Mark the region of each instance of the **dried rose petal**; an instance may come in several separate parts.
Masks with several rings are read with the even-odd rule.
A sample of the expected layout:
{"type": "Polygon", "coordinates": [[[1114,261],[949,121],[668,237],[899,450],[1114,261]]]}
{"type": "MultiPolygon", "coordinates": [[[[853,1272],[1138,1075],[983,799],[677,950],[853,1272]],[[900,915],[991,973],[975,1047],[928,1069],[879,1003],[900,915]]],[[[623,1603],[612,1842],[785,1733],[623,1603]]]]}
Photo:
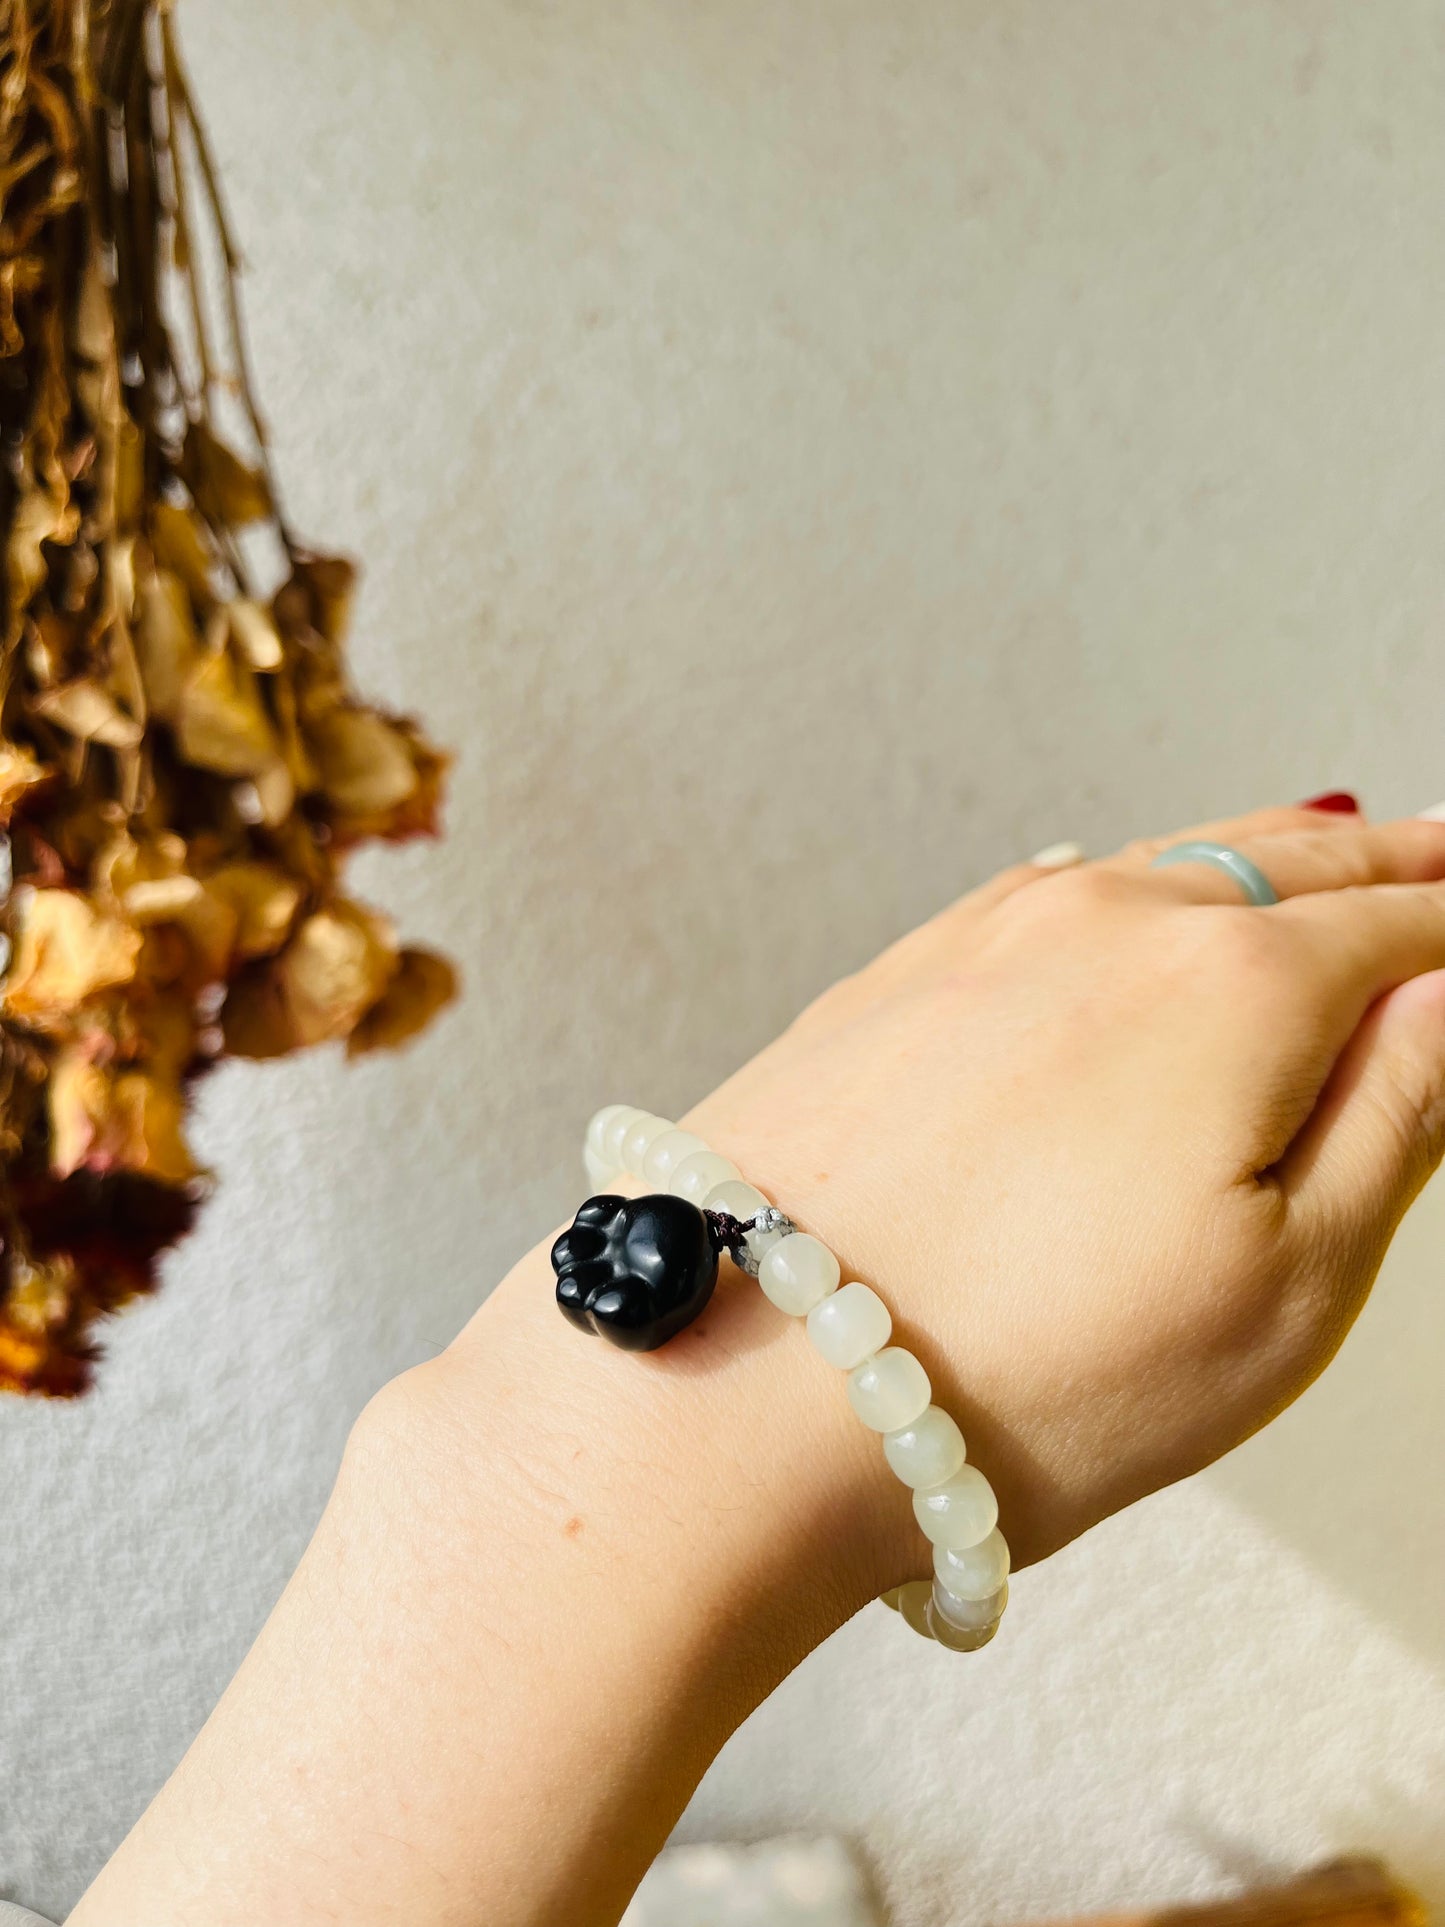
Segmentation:
{"type": "Polygon", "coordinates": [[[258,862],[240,862],[221,867],[206,878],[206,889],[231,907],[237,919],[235,956],[248,960],[274,953],[284,943],[303,893],[297,883],[276,867],[258,862]]]}
{"type": "Polygon", "coordinates": [[[0,823],[7,822],[16,805],[31,790],[54,779],[56,771],[40,762],[28,747],[0,741],[0,823]]]}
{"type": "Polygon", "coordinates": [[[45,1029],[64,1019],[79,1003],[104,988],[125,983],[133,976],[141,945],[140,933],[124,922],[96,910],[86,897],[68,889],[40,889],[27,892],[17,912],[18,923],[14,957],[3,991],[4,1015],[45,1029]]]}
{"type": "Polygon", "coordinates": [[[239,659],[255,671],[269,673],[280,669],[284,659],[280,635],[269,612],[257,603],[242,596],[222,605],[213,618],[223,637],[228,638],[239,659]]]}
{"type": "Polygon", "coordinates": [[[263,472],[244,463],[201,422],[192,422],[187,429],[179,470],[199,506],[210,521],[221,526],[237,527],[266,518],[273,507],[263,472]]]}
{"type": "Polygon", "coordinates": [[[338,705],[307,723],[306,736],[327,802],[339,812],[355,816],[390,813],[414,793],[420,779],[417,764],[404,731],[372,708],[338,705]]]}
{"type": "Polygon", "coordinates": [[[390,921],[344,900],[306,919],[275,964],[299,1044],[311,1044],[345,1037],[381,996],[397,966],[397,948],[390,921]]]}
{"type": "Polygon", "coordinates": [[[124,713],[111,695],[92,679],[81,678],[48,691],[35,699],[34,711],[82,741],[93,741],[112,748],[131,748],[141,741],[142,726],[135,718],[124,713]]]}
{"type": "Polygon", "coordinates": [[[380,999],[363,1016],[348,1037],[348,1055],[356,1055],[380,1048],[394,1048],[421,1031],[438,1011],[454,999],[458,988],[456,971],[448,960],[428,950],[414,947],[402,949],[396,970],[380,999]]]}
{"type": "Polygon", "coordinates": [[[226,650],[201,656],[184,678],[176,712],[176,731],[179,750],[188,763],[225,775],[254,777],[281,761],[279,743],[259,696],[254,674],[226,650]]]}
{"type": "Polygon", "coordinates": [[[147,575],[140,585],[135,640],[142,677],[151,713],[170,722],[177,714],[186,679],[201,656],[201,643],[193,616],[189,593],[180,577],[165,569],[147,575]]]}

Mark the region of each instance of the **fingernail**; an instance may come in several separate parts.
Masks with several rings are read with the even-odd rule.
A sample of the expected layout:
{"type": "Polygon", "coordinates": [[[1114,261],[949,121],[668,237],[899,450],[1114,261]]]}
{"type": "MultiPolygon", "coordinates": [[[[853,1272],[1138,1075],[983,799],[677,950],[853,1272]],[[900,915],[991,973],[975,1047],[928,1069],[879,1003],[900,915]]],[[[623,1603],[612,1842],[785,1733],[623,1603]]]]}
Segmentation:
{"type": "Polygon", "coordinates": [[[1060,869],[1076,865],[1086,860],[1083,846],[1077,842],[1065,841],[1048,846],[1030,858],[1031,866],[1048,869],[1060,869]]]}
{"type": "Polygon", "coordinates": [[[1441,802],[1416,813],[1417,817],[1421,819],[1441,822],[1445,822],[1445,802],[1441,802]]]}
{"type": "Polygon", "coordinates": [[[1327,813],[1361,814],[1360,804],[1352,793],[1345,791],[1330,791],[1306,800],[1299,807],[1327,813]]]}

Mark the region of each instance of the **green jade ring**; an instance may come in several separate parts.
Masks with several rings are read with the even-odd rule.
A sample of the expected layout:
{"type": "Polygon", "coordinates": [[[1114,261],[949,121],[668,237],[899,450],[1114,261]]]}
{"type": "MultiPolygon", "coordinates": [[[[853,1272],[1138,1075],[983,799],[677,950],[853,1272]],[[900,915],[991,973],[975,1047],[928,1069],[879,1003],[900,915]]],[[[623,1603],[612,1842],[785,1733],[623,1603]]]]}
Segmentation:
{"type": "Polygon", "coordinates": [[[1268,879],[1252,860],[1230,846],[1207,840],[1185,841],[1166,849],[1153,859],[1150,867],[1161,868],[1184,863],[1208,863],[1221,870],[1239,886],[1248,904],[1265,908],[1279,903],[1278,896],[1268,879]]]}

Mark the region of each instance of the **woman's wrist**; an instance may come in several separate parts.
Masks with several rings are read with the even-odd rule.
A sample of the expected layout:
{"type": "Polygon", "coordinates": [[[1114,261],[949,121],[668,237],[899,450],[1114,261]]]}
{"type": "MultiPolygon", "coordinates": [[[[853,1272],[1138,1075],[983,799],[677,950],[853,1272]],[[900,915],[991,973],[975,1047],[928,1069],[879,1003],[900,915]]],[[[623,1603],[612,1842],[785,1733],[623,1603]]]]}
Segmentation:
{"type": "Polygon", "coordinates": [[[627,1354],[578,1332],[557,1314],[543,1246],[517,1266],[450,1350],[387,1393],[404,1427],[444,1410],[458,1440],[477,1427],[466,1454],[486,1478],[499,1450],[518,1468],[527,1538],[541,1548],[562,1534],[580,1565],[606,1552],[620,1564],[681,1562],[694,1577],[697,1604],[711,1612],[736,1612],[753,1599],[766,1623],[757,1630],[794,1649],[794,1660],[879,1592],[927,1568],[927,1551],[914,1527],[905,1491],[890,1476],[874,1439],[857,1425],[836,1378],[813,1354],[798,1323],[781,1315],[727,1259],[712,1301],[700,1319],[656,1354],[627,1354]]]}
{"type": "MultiPolygon", "coordinates": [[[[782,1101],[798,1069],[784,1060],[774,1072],[775,1044],[688,1115],[683,1123],[732,1160],[797,1226],[819,1238],[840,1260],[843,1275],[874,1285],[891,1311],[894,1342],[906,1346],[924,1364],[936,1402],[958,1422],[967,1442],[968,1460],[985,1473],[999,1500],[999,1519],[1017,1571],[1047,1556],[1074,1536],[1060,1465],[1028,1444],[1019,1421],[1055,1397],[1046,1379],[1035,1380],[1027,1347],[1001,1340],[1014,1294],[985,1239],[974,1254],[978,1279],[992,1272],[993,1291],[985,1293],[960,1276],[956,1247],[940,1234],[937,1197],[951,1197],[959,1221],[988,1226],[988,1204],[979,1202],[971,1176],[949,1169],[932,1179],[893,1157],[874,1125],[865,1093],[845,1104],[835,1091],[824,1115],[782,1101]],[[960,1278],[957,1296],[940,1303],[939,1285],[960,1278]],[[865,1190],[854,1175],[860,1163],[871,1173],[865,1190]],[[853,1155],[853,1140],[867,1146],[866,1157],[853,1155]]],[[[885,1485],[887,1558],[901,1579],[928,1576],[931,1550],[917,1526],[907,1492],[890,1474],[885,1485]]],[[[821,1395],[845,1403],[834,1377],[814,1355],[801,1361],[823,1380],[821,1395]]],[[[1082,1469],[1080,1441],[1069,1441],[1069,1465],[1082,1469]]],[[[801,1331],[794,1332],[804,1354],[811,1350],[801,1331]]],[[[781,1326],[796,1326],[764,1305],[781,1326]]]]}
{"type": "Polygon", "coordinates": [[[585,1163],[594,1192],[551,1248],[558,1306],[571,1324],[628,1352],[652,1352],[673,1342],[712,1305],[720,1252],[728,1252],[782,1315],[805,1320],[810,1347],[845,1378],[846,1397],[857,1419],[880,1439],[888,1467],[911,1492],[913,1517],[933,1549],[933,1573],[884,1594],[914,1631],[954,1651],[977,1651],[997,1634],[1008,1599],[1009,1547],[998,1526],[999,1500],[987,1476],[967,1459],[966,1441],[954,1416],[934,1399],[934,1378],[895,1330],[889,1304],[861,1277],[842,1284],[840,1258],[744,1177],[738,1165],[693,1131],[633,1106],[612,1102],[595,1112],[586,1128],[585,1163]]]}
{"type": "MultiPolygon", "coordinates": [[[[784,1318],[728,1263],[705,1318],[658,1354],[637,1357],[580,1334],[557,1314],[545,1246],[513,1270],[449,1351],[389,1387],[360,1422],[337,1497],[344,1515],[364,1519],[379,1488],[401,1495],[406,1541],[388,1549],[427,1600],[410,1634],[442,1644],[461,1677],[447,1700],[467,1705],[469,1651],[490,1669],[499,1650],[506,1662],[487,1690],[531,1703],[529,1715],[514,1707],[505,1725],[536,1732],[539,1749],[557,1761],[565,1825],[548,1831],[559,1899],[592,1886],[599,1921],[625,1899],[728,1735],[814,1647],[881,1591],[926,1567],[927,1557],[903,1492],[795,1322],[784,1318]],[[615,1837],[617,1813],[648,1814],[650,1831],[615,1837]],[[447,1606],[460,1590],[468,1567],[475,1578],[465,1612],[447,1606]]],[[[528,1838],[521,1816],[510,1830],[496,1818],[494,1857],[528,1838]]]]}

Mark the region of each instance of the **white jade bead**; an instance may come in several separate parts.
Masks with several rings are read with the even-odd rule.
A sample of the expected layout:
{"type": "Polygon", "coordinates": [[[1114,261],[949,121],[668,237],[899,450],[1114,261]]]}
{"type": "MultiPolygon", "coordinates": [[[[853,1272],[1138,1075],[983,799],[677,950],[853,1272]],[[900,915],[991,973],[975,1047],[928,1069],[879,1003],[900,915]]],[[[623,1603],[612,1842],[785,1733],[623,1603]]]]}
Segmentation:
{"type": "Polygon", "coordinates": [[[621,1148],[622,1164],[635,1176],[641,1178],[643,1174],[643,1164],[647,1151],[658,1138],[676,1128],[670,1121],[652,1114],[644,1113],[633,1122],[625,1134],[621,1148]]]}
{"type": "Polygon", "coordinates": [[[928,1581],[912,1581],[896,1589],[897,1610],[907,1625],[915,1632],[926,1637],[928,1633],[926,1617],[932,1594],[932,1588],[928,1581]]]}
{"type": "Polygon", "coordinates": [[[1007,1587],[996,1617],[976,1628],[965,1628],[955,1625],[941,1609],[937,1589],[931,1596],[924,1614],[924,1624],[929,1635],[947,1650],[955,1652],[974,1652],[987,1645],[997,1633],[1007,1601],[1007,1587]]]}
{"type": "Polygon", "coordinates": [[[584,1151],[584,1166],[589,1187],[594,1193],[599,1191],[616,1175],[616,1168],[594,1153],[589,1145],[584,1151]]]}
{"type": "Polygon", "coordinates": [[[852,1281],[823,1299],[808,1313],[807,1332],[812,1345],[829,1364],[848,1372],[885,1346],[891,1334],[891,1315],[877,1294],[861,1281],[852,1281]]]}
{"type": "Polygon", "coordinates": [[[667,1188],[672,1194],[700,1206],[710,1191],[723,1182],[740,1176],[736,1166],[720,1154],[708,1150],[694,1153],[678,1162],[668,1177],[667,1188]]]}
{"type": "Polygon", "coordinates": [[[963,1436],[955,1420],[938,1406],[930,1406],[907,1426],[889,1433],[884,1440],[885,1456],[890,1467],[903,1484],[915,1489],[937,1486],[952,1478],[965,1462],[966,1450],[963,1436]]]}
{"type": "MultiPolygon", "coordinates": [[[[739,1178],[732,1178],[715,1185],[702,1200],[704,1210],[720,1212],[746,1223],[765,1210],[771,1209],[769,1200],[753,1186],[739,1178]]],[[[764,1230],[748,1230],[743,1237],[748,1262],[744,1268],[756,1276],[766,1255],[780,1243],[785,1233],[785,1228],[776,1227],[764,1230]]]]}
{"type": "Polygon", "coordinates": [[[792,1316],[803,1316],[838,1288],[840,1268],[837,1258],[817,1239],[806,1233],[795,1232],[785,1236],[767,1252],[760,1267],[758,1282],[766,1296],[783,1312],[792,1316]]]}
{"type": "Polygon", "coordinates": [[[623,1167],[623,1142],[632,1125],[647,1114],[636,1107],[624,1106],[610,1119],[602,1133],[602,1155],[605,1160],[610,1160],[614,1171],[623,1167]]]}
{"type": "Polygon", "coordinates": [[[767,1257],[789,1233],[785,1228],[777,1227],[764,1231],[750,1231],[746,1236],[745,1242],[756,1270],[760,1272],[761,1266],[767,1257]]]}
{"type": "Polygon", "coordinates": [[[767,1207],[768,1201],[759,1190],[739,1177],[720,1180],[705,1195],[702,1201],[704,1209],[725,1213],[741,1221],[750,1220],[767,1207]]]}
{"type": "Polygon", "coordinates": [[[653,1141],[643,1161],[643,1179],[658,1189],[665,1189],[673,1168],[684,1159],[708,1148],[702,1140],[694,1134],[680,1129],[675,1129],[662,1134],[653,1141]]]}
{"type": "Polygon", "coordinates": [[[1010,1559],[1008,1545],[996,1526],[984,1539],[970,1547],[954,1550],[942,1545],[935,1546],[934,1567],[936,1576],[941,1586],[958,1599],[969,1601],[985,1599],[999,1590],[1009,1577],[1010,1559]]]}
{"type": "Polygon", "coordinates": [[[935,1487],[916,1491],[913,1497],[914,1511],[920,1525],[932,1543],[959,1550],[974,1546],[987,1537],[997,1523],[997,1500],[986,1478],[973,1466],[966,1464],[951,1479],[935,1487]]]}
{"type": "Polygon", "coordinates": [[[586,1149],[599,1160],[605,1159],[605,1134],[610,1123],[630,1108],[626,1105],[609,1103],[594,1113],[587,1127],[585,1142],[586,1149]]]}
{"type": "Polygon", "coordinates": [[[845,1390],[855,1413],[865,1426],[884,1434],[898,1430],[919,1418],[930,1402],[931,1386],[925,1369],[912,1353],[901,1347],[889,1347],[863,1361],[849,1373],[845,1390]]]}
{"type": "Polygon", "coordinates": [[[980,1599],[963,1598],[951,1593],[941,1582],[935,1581],[931,1596],[935,1612],[952,1626],[962,1631],[980,1630],[996,1622],[1001,1616],[1007,1602],[1007,1584],[1006,1580],[989,1595],[980,1599]]]}

